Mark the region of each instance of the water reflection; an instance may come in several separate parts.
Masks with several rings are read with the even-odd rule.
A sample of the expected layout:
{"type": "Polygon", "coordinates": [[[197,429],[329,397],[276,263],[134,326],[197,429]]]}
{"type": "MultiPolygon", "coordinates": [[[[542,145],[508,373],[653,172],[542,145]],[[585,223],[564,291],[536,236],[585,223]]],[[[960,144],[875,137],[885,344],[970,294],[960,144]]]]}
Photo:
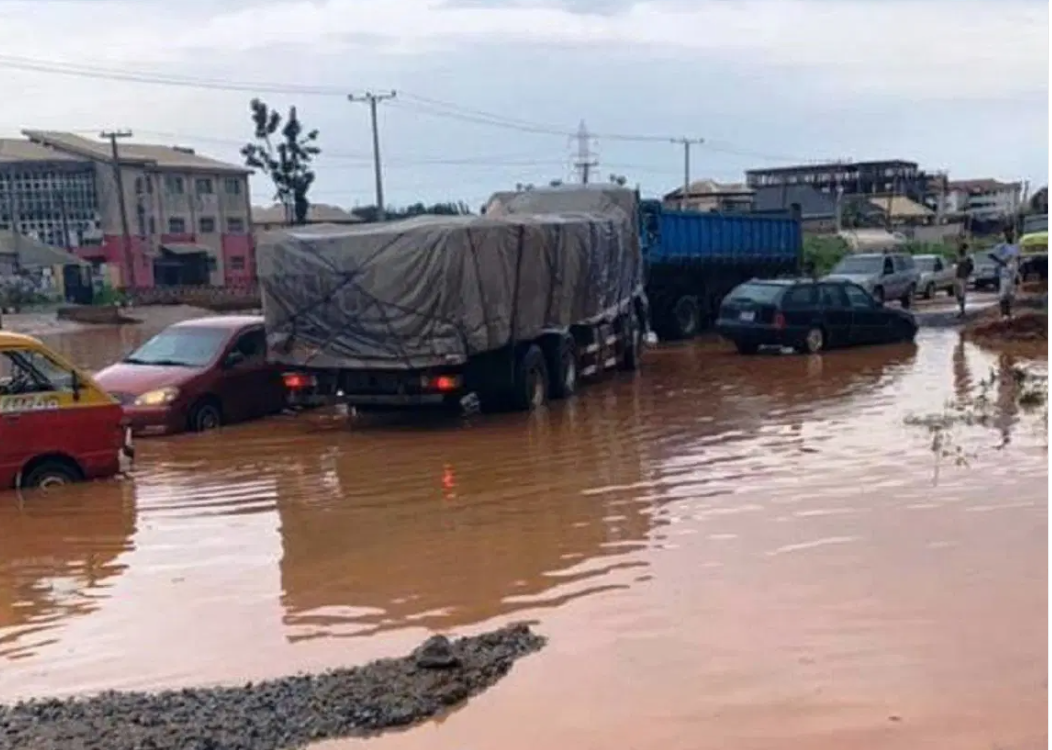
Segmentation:
{"type": "Polygon", "coordinates": [[[26,658],[56,638],[55,631],[68,620],[88,615],[98,609],[107,597],[114,581],[127,567],[125,553],[132,549],[132,538],[136,528],[136,510],[132,488],[127,483],[110,482],[96,487],[76,487],[48,497],[28,496],[23,504],[15,493],[0,493],[0,660],[26,658]]]}
{"type": "Polygon", "coordinates": [[[642,479],[647,447],[636,431],[617,426],[620,419],[632,423],[639,413],[631,406],[638,388],[620,383],[604,394],[529,418],[486,418],[461,426],[444,421],[429,429],[418,423],[404,430],[388,421],[353,433],[338,422],[317,426],[317,437],[329,446],[315,457],[307,457],[279,479],[278,511],[281,516],[283,605],[291,639],[341,635],[364,635],[411,624],[431,628],[455,628],[523,610],[557,606],[573,599],[625,585],[633,576],[615,575],[644,565],[625,556],[645,546],[649,524],[647,503],[628,489],[615,490],[598,499],[587,492],[609,486],[632,488],[642,479]]]}

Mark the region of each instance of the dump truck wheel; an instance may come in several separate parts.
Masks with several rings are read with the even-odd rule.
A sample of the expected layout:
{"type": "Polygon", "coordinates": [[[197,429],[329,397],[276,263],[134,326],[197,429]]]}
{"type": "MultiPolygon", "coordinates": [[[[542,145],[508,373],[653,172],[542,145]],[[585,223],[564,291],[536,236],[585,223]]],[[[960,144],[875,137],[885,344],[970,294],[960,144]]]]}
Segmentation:
{"type": "Polygon", "coordinates": [[[625,318],[624,343],[624,349],[621,361],[621,370],[634,371],[639,369],[642,360],[644,345],[642,329],[635,314],[630,312],[625,318]]]}

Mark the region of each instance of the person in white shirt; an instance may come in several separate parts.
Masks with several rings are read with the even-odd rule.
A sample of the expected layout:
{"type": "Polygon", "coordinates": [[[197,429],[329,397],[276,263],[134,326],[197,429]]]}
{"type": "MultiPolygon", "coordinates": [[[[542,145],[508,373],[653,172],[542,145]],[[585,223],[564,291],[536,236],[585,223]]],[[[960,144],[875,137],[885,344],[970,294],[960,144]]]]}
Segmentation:
{"type": "Polygon", "coordinates": [[[1002,317],[1010,318],[1012,314],[1011,308],[1014,297],[1019,271],[1019,264],[1020,250],[1015,241],[1015,234],[1013,226],[1006,226],[1004,230],[1005,241],[997,246],[989,257],[997,263],[999,268],[999,301],[1002,317]]]}

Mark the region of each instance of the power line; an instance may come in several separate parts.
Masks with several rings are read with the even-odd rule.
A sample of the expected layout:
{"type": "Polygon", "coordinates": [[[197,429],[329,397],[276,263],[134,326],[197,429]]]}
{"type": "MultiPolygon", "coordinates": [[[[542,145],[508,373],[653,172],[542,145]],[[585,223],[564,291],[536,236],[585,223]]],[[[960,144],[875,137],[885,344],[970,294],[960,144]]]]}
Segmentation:
{"type": "MultiPolygon", "coordinates": [[[[206,90],[250,93],[329,97],[346,97],[346,92],[338,87],[266,82],[232,81],[147,72],[126,71],[98,66],[51,61],[5,55],[0,55],[0,68],[92,79],[151,85],[161,85],[206,90]]],[[[492,113],[406,92],[399,92],[404,101],[393,102],[399,106],[425,115],[531,134],[574,138],[575,132],[566,129],[492,113]]],[[[708,150],[769,161],[796,162],[806,163],[812,160],[782,155],[775,155],[741,149],[715,141],[707,141],[708,150]]],[[[591,135],[598,140],[643,143],[668,143],[669,136],[644,134],[608,133],[599,132],[591,135]]]]}

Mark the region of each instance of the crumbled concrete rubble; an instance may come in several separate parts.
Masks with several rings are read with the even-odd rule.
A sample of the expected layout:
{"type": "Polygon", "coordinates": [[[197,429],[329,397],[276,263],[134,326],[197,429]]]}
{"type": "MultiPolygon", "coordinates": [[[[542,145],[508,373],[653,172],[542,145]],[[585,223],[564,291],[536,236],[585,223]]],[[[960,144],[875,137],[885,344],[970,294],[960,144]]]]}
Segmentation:
{"type": "Polygon", "coordinates": [[[82,699],[38,699],[0,708],[0,750],[284,750],[331,738],[363,735],[424,720],[488,688],[508,672],[515,660],[540,649],[546,641],[521,623],[478,636],[451,641],[443,636],[432,637],[407,658],[379,660],[360,667],[335,670],[316,675],[300,675],[235,687],[197,688],[151,694],[110,692],[82,699]]]}

